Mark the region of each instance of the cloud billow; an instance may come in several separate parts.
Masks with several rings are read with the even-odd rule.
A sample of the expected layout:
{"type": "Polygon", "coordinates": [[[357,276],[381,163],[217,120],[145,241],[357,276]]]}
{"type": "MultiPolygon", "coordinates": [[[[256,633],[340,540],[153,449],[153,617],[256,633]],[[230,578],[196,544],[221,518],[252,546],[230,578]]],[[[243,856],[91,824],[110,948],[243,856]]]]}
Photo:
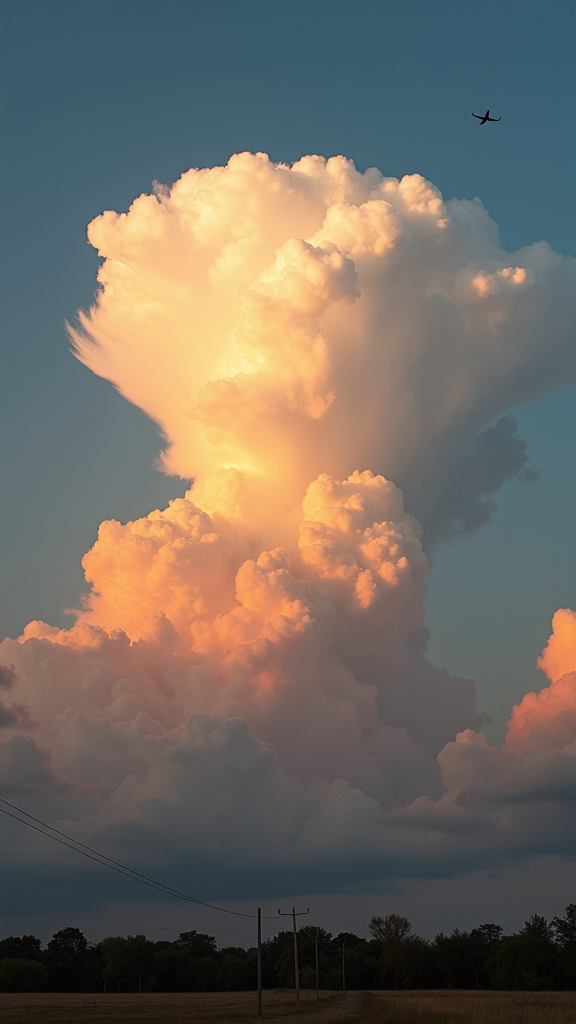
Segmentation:
{"type": "MultiPolygon", "coordinates": [[[[307,157],[292,166],[272,164],[264,154],[238,154],[225,167],[188,171],[175,185],[137,199],[127,214],[105,213],[90,225],[89,238],[104,257],[95,304],[72,333],[77,356],[158,422],[166,441],[162,467],[194,481],[186,496],[125,525],[109,520],[82,562],[91,588],[70,631],[35,622],[0,647],[6,693],[0,754],[7,791],[78,839],[152,871],[187,861],[305,877],[307,871],[397,874],[427,874],[496,863],[531,852],[564,852],[573,844],[567,809],[576,783],[574,612],[559,611],[542,664],[552,684],[514,709],[504,747],[496,751],[483,738],[473,683],[438,669],[427,660],[424,600],[433,540],[478,528],[489,519],[502,482],[534,475],[507,408],[557,386],[569,373],[574,263],[539,243],[511,256],[501,248],[495,225],[479,202],[447,201],[419,175],[387,180],[375,168],[361,174],[344,158],[307,157]]],[[[58,868],[57,853],[16,827],[5,856],[17,871],[58,868]]]]}

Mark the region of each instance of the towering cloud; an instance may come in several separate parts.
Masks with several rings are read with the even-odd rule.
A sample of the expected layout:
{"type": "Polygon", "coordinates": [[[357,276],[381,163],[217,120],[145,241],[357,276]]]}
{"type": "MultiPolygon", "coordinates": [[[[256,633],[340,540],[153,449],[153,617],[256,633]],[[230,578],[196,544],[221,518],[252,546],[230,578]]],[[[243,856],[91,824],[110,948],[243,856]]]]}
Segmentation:
{"type": "MultiPolygon", "coordinates": [[[[443,531],[473,528],[489,518],[491,496],[506,478],[526,472],[526,452],[511,420],[492,421],[511,406],[555,387],[574,373],[572,357],[574,261],[558,256],[543,242],[511,255],[501,248],[496,227],[479,201],[443,201],[439,191],[417,174],[396,181],[373,169],[362,174],[345,158],[306,157],[290,167],[272,164],[265,155],[239,154],[226,167],[187,171],[173,187],[136,200],[128,214],[105,213],[89,226],[89,239],[106,260],[100,269],[97,302],[72,333],[78,357],[157,421],[168,441],[162,464],[173,473],[195,478],[209,513],[225,500],[221,494],[204,499],[207,477],[222,465],[241,471],[251,520],[270,522],[272,505],[280,515],[298,508],[309,482],[325,472],[341,480],[367,467],[403,488],[408,507],[432,537],[443,531]]],[[[237,487],[228,500],[239,501],[237,487]]]]}
{"type": "MultiPolygon", "coordinates": [[[[440,536],[476,528],[491,516],[494,494],[505,479],[532,474],[508,407],[558,385],[569,373],[574,263],[539,243],[511,256],[501,248],[495,226],[479,202],[448,201],[418,175],[389,180],[373,169],[361,175],[347,159],[308,157],[291,166],[272,164],[264,155],[239,154],[226,167],[189,171],[174,185],[138,199],[127,214],[105,213],[90,225],[89,238],[103,257],[95,305],[71,332],[77,356],[156,420],[166,439],[162,467],[194,482],[184,497],[131,523],[105,522],[82,564],[92,588],[69,631],[36,622],[0,647],[4,775],[10,790],[76,835],[143,865],[198,859],[297,870],[315,864],[375,865],[382,874],[497,861],[520,852],[567,850],[570,826],[562,812],[576,779],[575,614],[561,610],[541,663],[552,684],[514,708],[503,750],[492,749],[478,730],[486,718],[476,711],[474,684],[437,669],[427,660],[423,604],[431,543],[440,536]]],[[[47,857],[43,840],[16,833],[7,855],[21,867],[47,857]]]]}

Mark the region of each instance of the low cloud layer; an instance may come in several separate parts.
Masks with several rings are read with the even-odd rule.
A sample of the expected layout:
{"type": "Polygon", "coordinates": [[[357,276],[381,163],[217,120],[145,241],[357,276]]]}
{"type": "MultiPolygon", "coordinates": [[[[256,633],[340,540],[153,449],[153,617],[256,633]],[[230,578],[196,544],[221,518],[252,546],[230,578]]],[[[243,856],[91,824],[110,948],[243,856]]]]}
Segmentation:
{"type": "MultiPolygon", "coordinates": [[[[4,641],[2,655],[11,659],[16,677],[8,697],[26,710],[26,735],[10,722],[1,755],[4,790],[82,841],[128,858],[137,866],[166,867],[187,857],[250,869],[258,866],[299,873],[308,865],[348,863],[361,872],[416,876],[499,864],[532,854],[568,853],[575,845],[573,806],[576,791],[576,671],[565,673],[538,694],[530,693],[513,710],[504,746],[496,750],[471,726],[443,744],[441,734],[478,721],[473,705],[473,685],[439,672],[418,658],[409,673],[401,656],[402,701],[387,701],[385,673],[380,685],[358,682],[343,660],[331,653],[326,626],[310,616],[311,605],[293,594],[309,588],[267,557],[267,573],[250,564],[260,596],[268,597],[271,584],[283,612],[268,619],[257,640],[227,646],[221,659],[185,654],[162,619],[157,635],[130,643],[124,633],[108,634],[84,623],[65,633],[31,623],[21,641],[4,641]],[[430,728],[425,743],[411,734],[411,703],[417,704],[425,688],[430,728]],[[413,683],[419,665],[425,669],[417,687],[413,683]]],[[[5,852],[15,868],[57,866],[62,854],[39,837],[24,833],[5,852]]],[[[576,614],[566,610],[556,613],[554,628],[569,635],[566,655],[576,636],[576,614]]],[[[325,614],[337,625],[338,617],[328,588],[322,588],[325,614]]],[[[424,730],[420,706],[413,731],[424,730]]]]}
{"type": "MultiPolygon", "coordinates": [[[[195,481],[186,496],[127,525],[106,521],[83,563],[91,589],[70,631],[32,621],[19,638],[0,645],[0,755],[6,794],[67,833],[139,868],[160,872],[177,863],[210,862],[214,867],[299,873],[345,866],[350,878],[443,874],[574,849],[573,803],[576,789],[576,614],[560,610],[540,663],[551,684],[514,707],[503,749],[492,748],[479,731],[487,717],[477,711],[474,684],[433,666],[426,656],[427,630],[423,623],[430,544],[439,536],[480,527],[493,511],[492,496],[510,476],[531,477],[526,449],[505,409],[561,383],[568,370],[574,264],[540,243],[511,256],[500,248],[496,227],[479,202],[443,201],[437,190],[418,175],[386,180],[376,169],[361,174],[345,159],[306,158],[291,167],[271,164],[264,155],[240,154],[224,168],[188,172],[171,188],[137,199],[128,214],[105,213],[90,226],[90,239],[105,258],[95,305],[74,335],[78,356],[159,422],[166,438],[163,467],[195,481]]],[[[13,823],[5,849],[6,863],[19,872],[59,869],[62,852],[13,823]]]]}

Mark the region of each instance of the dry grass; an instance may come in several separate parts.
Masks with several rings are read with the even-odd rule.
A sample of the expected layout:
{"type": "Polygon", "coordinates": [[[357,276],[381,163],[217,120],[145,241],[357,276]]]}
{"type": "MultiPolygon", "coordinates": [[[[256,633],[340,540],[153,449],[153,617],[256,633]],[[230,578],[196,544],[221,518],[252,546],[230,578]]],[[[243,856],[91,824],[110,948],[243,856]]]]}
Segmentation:
{"type": "MultiPolygon", "coordinates": [[[[422,991],[366,993],[362,999],[361,1009],[351,1017],[342,1020],[343,1003],[339,995],[326,992],[317,1004],[314,992],[302,991],[300,1016],[303,1024],[313,1021],[312,1013],[319,1010],[318,1024],[328,1024],[340,1017],[338,1024],[576,1024],[576,993],[559,992],[422,991]]],[[[4,1024],[141,1024],[185,1024],[256,1024],[256,994],[252,992],[235,993],[174,993],[85,995],[48,993],[0,995],[0,1014],[4,1024]]],[[[295,1016],[294,992],[268,990],[263,993],[263,1020],[270,1022],[277,1018],[295,1016]]]]}
{"type": "MultiPolygon", "coordinates": [[[[124,994],[22,993],[0,994],[0,1014],[3,1024],[110,1024],[178,1024],[186,1022],[214,1024],[254,1024],[257,1020],[256,992],[220,993],[158,993],[124,994]]],[[[294,992],[283,990],[264,990],[263,995],[263,1020],[295,1014],[294,992]]],[[[315,992],[304,990],[301,994],[301,1013],[329,1008],[332,993],[323,991],[321,1003],[316,1003],[315,992]]]]}
{"type": "Polygon", "coordinates": [[[365,994],[358,1024],[576,1024],[576,992],[528,992],[452,991],[434,991],[385,992],[365,994]]]}

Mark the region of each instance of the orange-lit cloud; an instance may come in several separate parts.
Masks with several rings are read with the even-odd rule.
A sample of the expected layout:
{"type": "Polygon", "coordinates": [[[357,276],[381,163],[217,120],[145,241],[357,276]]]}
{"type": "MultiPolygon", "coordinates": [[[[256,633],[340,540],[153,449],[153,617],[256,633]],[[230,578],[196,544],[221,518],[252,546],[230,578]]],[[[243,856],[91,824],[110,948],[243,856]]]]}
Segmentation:
{"type": "Polygon", "coordinates": [[[292,165],[273,164],[264,153],[234,155],[226,167],[189,170],[172,186],[138,198],[126,214],[104,213],[89,225],[89,239],[103,258],[96,303],[71,333],[77,356],[155,420],[168,441],[161,460],[168,471],[193,479],[199,506],[228,515],[209,478],[223,466],[242,473],[244,515],[263,532],[297,511],[309,482],[325,472],[341,480],[367,467],[403,488],[410,511],[424,525],[429,539],[450,530],[473,528],[491,516],[486,497],[525,468],[526,453],[512,430],[489,428],[490,421],[516,403],[563,383],[571,374],[573,263],[541,242],[511,255],[501,247],[496,226],[478,201],[444,200],[437,189],[418,174],[389,179],[373,168],[362,174],[345,158],[306,157],[292,165]]]}
{"type": "Polygon", "coordinates": [[[576,741],[576,613],[569,609],[558,609],[552,620],[553,631],[541,656],[538,660],[538,665],[552,682],[538,693],[528,693],[513,709],[508,728],[505,749],[515,755],[528,750],[555,748],[559,749],[576,741]]]}
{"type": "Polygon", "coordinates": [[[576,671],[576,613],[569,609],[559,609],[553,617],[552,624],[553,631],[541,656],[538,660],[538,666],[553,683],[567,673],[576,671]]]}
{"type": "MultiPolygon", "coordinates": [[[[493,749],[478,731],[485,719],[475,708],[474,684],[434,667],[426,657],[425,582],[431,568],[425,544],[443,533],[475,528],[490,516],[489,496],[509,477],[526,474],[526,450],[509,416],[493,422],[508,406],[555,386],[566,374],[572,325],[569,300],[575,266],[542,243],[511,255],[502,250],[495,225],[479,202],[446,201],[419,175],[389,180],[373,169],[361,174],[344,158],[307,157],[292,166],[272,164],[264,155],[239,154],[226,167],[188,171],[173,187],[137,199],[127,214],[105,213],[90,225],[89,238],[104,257],[95,304],[72,335],[78,356],[157,421],[166,439],[163,467],[195,481],[183,497],[128,524],[106,521],[82,563],[91,589],[69,631],[34,622],[0,646],[3,738],[0,755],[9,792],[50,803],[52,819],[78,835],[128,851],[138,863],[195,855],[269,866],[378,860],[384,873],[447,863],[473,864],[526,850],[560,851],[569,842],[562,809],[576,777],[575,613],[561,610],[540,663],[552,684],[514,708],[504,749],[493,749]]],[[[10,854],[21,865],[47,855],[41,839],[17,837],[10,854]]]]}

